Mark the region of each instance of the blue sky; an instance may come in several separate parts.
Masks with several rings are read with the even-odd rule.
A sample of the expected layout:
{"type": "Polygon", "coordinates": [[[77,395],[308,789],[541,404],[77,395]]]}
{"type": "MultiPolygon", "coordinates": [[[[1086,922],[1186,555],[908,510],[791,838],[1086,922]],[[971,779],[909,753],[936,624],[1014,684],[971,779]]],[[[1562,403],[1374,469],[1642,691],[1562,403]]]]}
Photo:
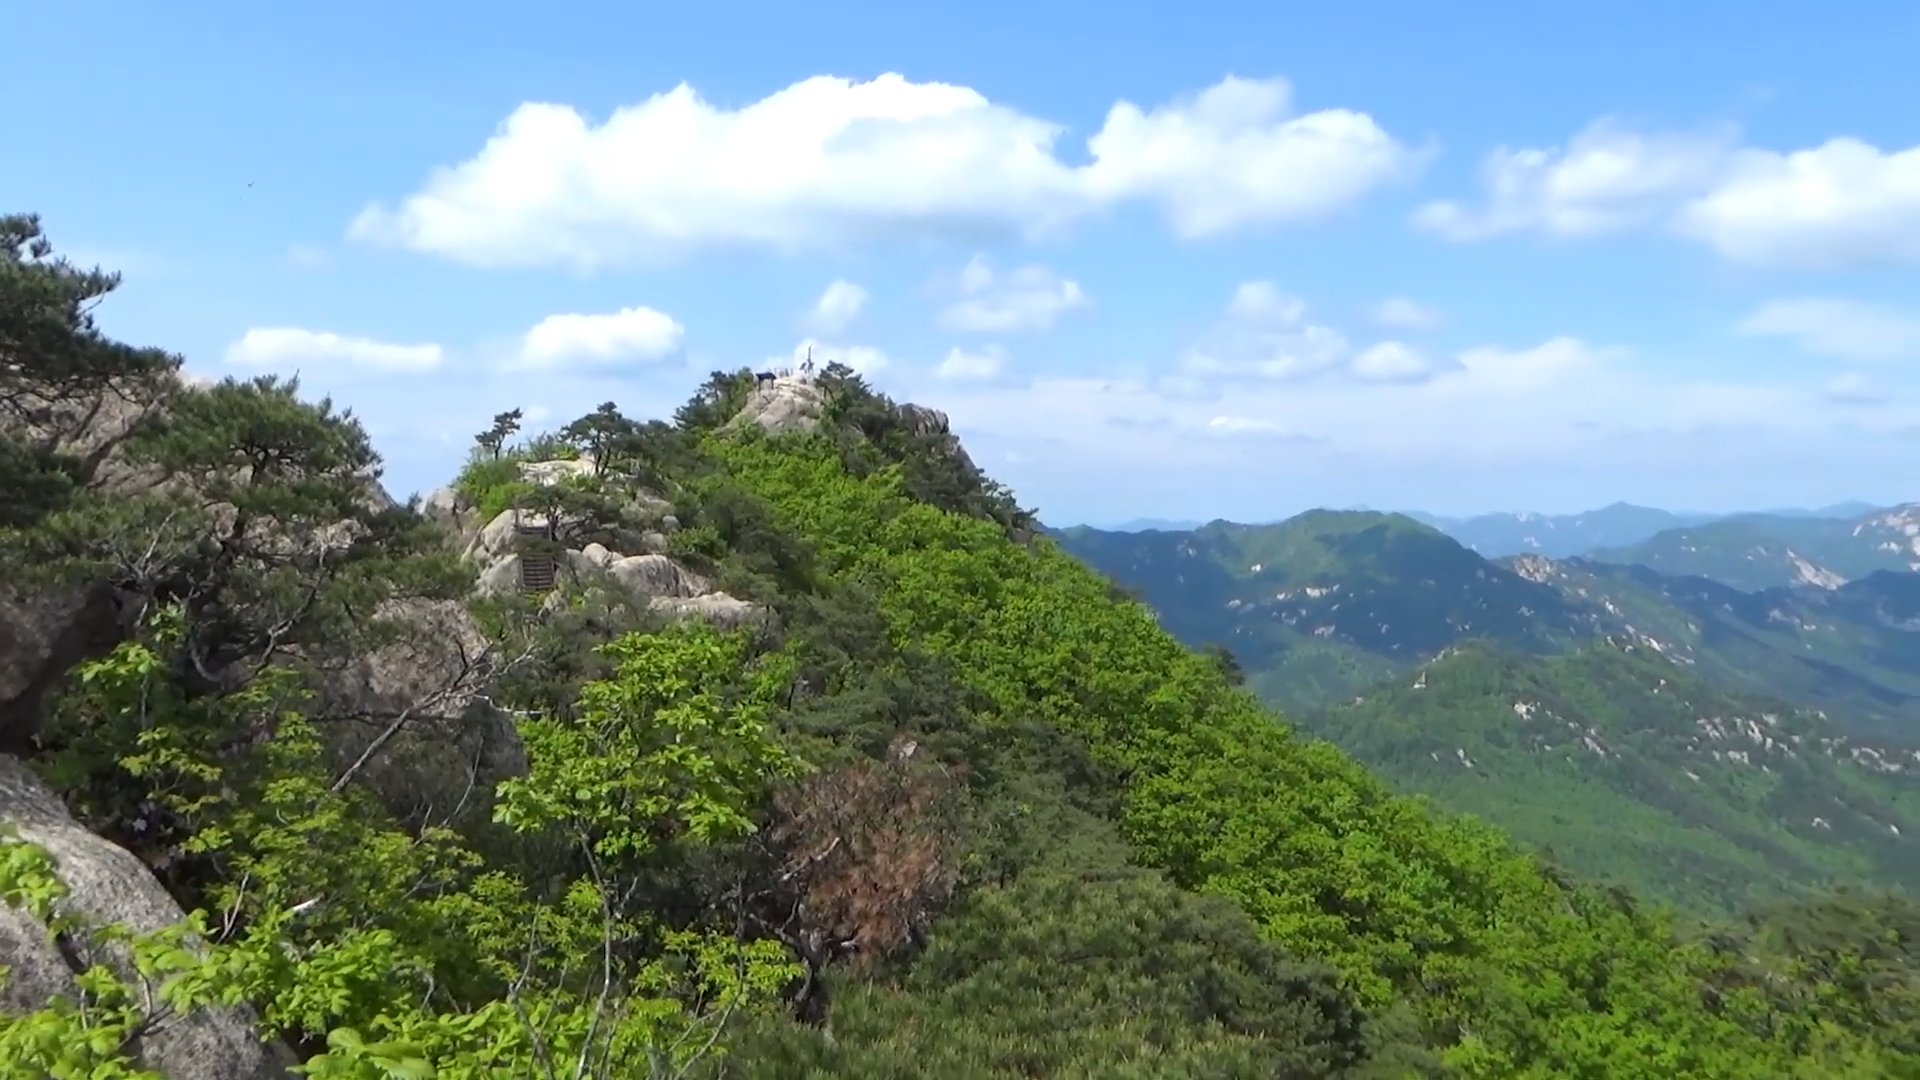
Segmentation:
{"type": "Polygon", "coordinates": [[[1138,5],[567,4],[559,15],[502,3],[158,4],[14,0],[0,96],[0,208],[40,212],[57,247],[127,275],[101,317],[117,336],[178,350],[197,374],[294,372],[365,419],[400,494],[444,483],[493,413],[518,405],[557,424],[611,398],[632,416],[665,415],[712,369],[764,365],[804,347],[855,364],[886,392],[946,410],[979,462],[1054,523],[1154,517],[1268,520],[1317,505],[1566,511],[1622,500],[1698,509],[1920,499],[1910,461],[1920,441],[1920,75],[1920,8],[1889,3],[1138,5]]]}

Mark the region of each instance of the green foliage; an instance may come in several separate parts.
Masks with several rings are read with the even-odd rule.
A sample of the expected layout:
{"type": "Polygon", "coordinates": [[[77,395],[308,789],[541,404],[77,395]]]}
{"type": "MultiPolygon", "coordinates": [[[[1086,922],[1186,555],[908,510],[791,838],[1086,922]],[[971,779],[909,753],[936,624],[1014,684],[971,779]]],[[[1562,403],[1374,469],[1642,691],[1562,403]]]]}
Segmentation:
{"type": "Polygon", "coordinates": [[[1365,1076],[1387,1048],[1365,1044],[1360,1013],[1326,970],[1293,961],[1263,940],[1233,905],[1183,893],[1152,872],[1117,867],[1074,871],[1045,866],[1007,886],[983,889],[938,928],[910,971],[895,979],[845,986],[836,1009],[832,1040],[806,1029],[764,1027],[745,1033],[736,1047],[739,1075],[750,1077],[879,1077],[899,1075],[899,1062],[912,1060],[918,1075],[953,1077],[1036,1075],[1068,1077],[1365,1076]]]}
{"type": "Polygon", "coordinates": [[[482,449],[473,455],[454,481],[453,488],[474,506],[476,515],[481,522],[489,522],[502,511],[512,508],[516,499],[532,488],[521,479],[522,455],[509,451],[503,457],[482,449]]]}
{"type": "Polygon", "coordinates": [[[102,395],[114,388],[140,397],[164,391],[162,379],[177,370],[178,359],[157,349],[140,349],[109,339],[98,330],[91,311],[119,285],[119,276],[98,269],[84,270],[55,255],[36,215],[0,214],[0,527],[24,527],[67,505],[99,465],[71,440],[102,395]]]}
{"type": "Polygon", "coordinates": [[[498,459],[509,438],[519,430],[524,415],[521,409],[516,408],[496,415],[490,428],[476,436],[476,443],[481,450],[485,451],[489,459],[498,459]]]}
{"type": "MultiPolygon", "coordinates": [[[[172,810],[196,819],[189,847],[221,867],[209,906],[228,930],[213,936],[203,914],[174,929],[147,936],[81,925],[51,908],[64,890],[43,851],[17,842],[4,849],[0,892],[60,934],[104,934],[134,947],[133,973],[159,985],[158,1001],[183,1014],[243,1000],[258,1007],[268,1031],[325,1043],[304,1067],[310,1076],[522,1077],[565,1060],[572,1076],[624,1076],[645,1062],[650,1075],[668,1075],[694,1061],[732,1013],[769,999],[793,971],[776,944],[741,942],[730,930],[670,925],[626,908],[621,862],[660,837],[682,845],[709,843],[747,828],[752,785],[794,766],[770,741],[754,695],[766,696],[778,664],[748,680],[748,697],[723,703],[718,695],[740,679],[739,644],[711,630],[694,629],[612,642],[613,676],[586,686],[577,712],[590,720],[583,745],[563,726],[536,717],[524,722],[532,769],[503,793],[497,816],[521,834],[548,831],[578,846],[588,873],[535,891],[492,869],[447,831],[400,832],[362,794],[331,789],[314,732],[293,711],[281,714],[275,735],[241,768],[212,758],[198,744],[224,727],[223,711],[274,708],[265,690],[212,704],[177,699],[168,692],[163,667],[146,644],[131,643],[82,671],[84,695],[103,714],[140,707],[147,722],[124,765],[134,776],[161,779],[172,810]],[[188,938],[215,938],[207,947],[184,947],[188,938]]],[[[109,970],[88,973],[82,996],[0,1024],[0,1060],[61,1075],[133,1077],[123,1053],[127,1032],[150,1020],[146,999],[109,970]]]]}
{"type": "Polygon", "coordinates": [[[828,444],[746,438],[713,444],[728,466],[775,505],[782,523],[814,541],[823,570],[873,586],[893,639],[951,659],[964,684],[981,699],[971,723],[990,729],[1032,719],[1085,740],[1096,760],[1127,777],[1121,824],[1139,854],[1183,887],[1234,899],[1273,942],[1298,955],[1327,958],[1364,1009],[1409,1001],[1450,1066],[1467,1075],[1761,1075],[1790,1068],[1738,1022],[1697,1005],[1705,961],[1674,946],[1661,915],[1559,882],[1489,829],[1440,817],[1390,794],[1329,745],[1301,741],[1224,683],[1217,667],[1181,649],[1137,606],[1112,604],[1105,581],[1048,547],[1033,553],[1009,543],[992,523],[948,514],[906,497],[896,471],[851,476],[828,444]]]}

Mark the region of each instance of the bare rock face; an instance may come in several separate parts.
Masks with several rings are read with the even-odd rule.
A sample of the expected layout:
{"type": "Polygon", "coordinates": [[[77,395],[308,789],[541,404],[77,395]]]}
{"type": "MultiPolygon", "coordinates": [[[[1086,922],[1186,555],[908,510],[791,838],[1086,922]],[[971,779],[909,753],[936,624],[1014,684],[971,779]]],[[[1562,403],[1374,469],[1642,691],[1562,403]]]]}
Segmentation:
{"type": "Polygon", "coordinates": [[[485,694],[511,657],[503,657],[463,604],[455,601],[419,599],[388,603],[374,617],[396,631],[386,643],[322,674],[315,716],[328,728],[328,744],[344,769],[352,768],[373,786],[390,809],[406,818],[446,812],[473,784],[516,773],[525,768],[525,752],[512,718],[494,706],[485,694]]]}
{"type": "Polygon", "coordinates": [[[450,487],[442,487],[434,490],[422,498],[419,508],[422,515],[439,525],[457,542],[464,543],[478,524],[475,520],[475,509],[470,500],[463,494],[450,487]]]}
{"type": "Polygon", "coordinates": [[[642,595],[667,598],[688,599],[712,593],[712,586],[704,579],[663,555],[644,554],[619,558],[606,568],[615,578],[642,595]]]}
{"type": "Polygon", "coordinates": [[[744,408],[729,423],[729,427],[755,423],[770,433],[809,431],[817,428],[828,404],[828,393],[809,376],[796,374],[782,374],[769,381],[758,384],[744,408]]]}
{"type": "MultiPolygon", "coordinates": [[[[94,926],[120,924],[140,932],[151,932],[179,923],[185,914],[136,856],[81,827],[67,813],[59,798],[16,758],[0,755],[0,818],[16,827],[24,839],[45,848],[56,861],[56,872],[69,887],[68,908],[94,926]]],[[[220,1009],[169,1017],[139,1042],[139,1063],[173,1080],[283,1080],[296,1059],[284,1045],[259,1041],[254,1015],[243,1009],[220,1009]]],[[[73,968],[99,962],[117,969],[124,980],[138,986],[131,968],[117,950],[101,950],[89,943],[74,940],[71,960],[50,940],[47,929],[22,910],[0,904],[0,962],[9,968],[0,987],[0,1011],[16,1015],[41,1008],[54,996],[78,997],[73,968]]]]}
{"type": "Polygon", "coordinates": [[[715,592],[693,597],[653,597],[649,602],[651,609],[678,618],[700,619],[725,630],[732,630],[765,625],[772,614],[761,605],[733,597],[723,592],[715,592]]]}
{"type": "Polygon", "coordinates": [[[526,463],[521,466],[521,475],[527,481],[543,485],[553,485],[573,477],[591,477],[595,471],[595,463],[591,458],[560,459],[526,463]]]}
{"type": "Polygon", "coordinates": [[[0,580],[0,752],[22,752],[40,724],[43,699],[75,665],[105,655],[123,639],[126,629],[111,587],[104,585],[46,590],[25,590],[0,580]]]}

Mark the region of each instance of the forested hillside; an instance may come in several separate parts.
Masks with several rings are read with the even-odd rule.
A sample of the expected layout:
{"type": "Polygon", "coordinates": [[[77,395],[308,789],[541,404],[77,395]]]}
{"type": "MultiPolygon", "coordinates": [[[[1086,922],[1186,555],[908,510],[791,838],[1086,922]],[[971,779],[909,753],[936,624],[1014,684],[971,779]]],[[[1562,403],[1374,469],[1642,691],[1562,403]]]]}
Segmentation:
{"type": "MultiPolygon", "coordinates": [[[[98,333],[88,312],[113,284],[57,261],[29,218],[0,221],[0,459],[5,465],[5,757],[0,816],[16,835],[0,851],[8,982],[0,1028],[0,1077],[487,1077],[1840,1077],[1920,1075],[1912,911],[1903,900],[1869,896],[1757,915],[1700,934],[1623,889],[1587,885],[1487,826],[1397,795],[1334,745],[1301,735],[1102,576],[1033,533],[1032,516],[973,466],[936,412],[893,404],[844,368],[761,387],[749,372],[717,373],[671,421],[626,418],[613,403],[557,431],[519,439],[513,410],[480,437],[466,473],[425,503],[396,507],[378,491],[378,458],[355,419],[274,379],[186,385],[172,357],[122,347],[98,333]],[[235,1024],[271,1041],[256,1065],[219,1071],[209,1032],[236,1062],[235,1024]],[[106,895],[135,872],[166,891],[137,909],[106,895]],[[174,902],[192,917],[169,929],[153,916],[174,902]]],[[[1411,606],[1454,614],[1453,594],[1439,588],[1411,606]]]]}
{"type": "Polygon", "coordinates": [[[1426,793],[1443,806],[1494,821],[1584,877],[1625,882],[1640,892],[1703,915],[1718,915],[1849,885],[1917,886],[1920,878],[1920,761],[1910,750],[1860,743],[1820,713],[1723,691],[1684,665],[1627,641],[1602,641],[1568,654],[1544,659],[1504,654],[1480,644],[1465,646],[1348,704],[1306,717],[1310,728],[1334,740],[1402,790],[1426,793]]]}

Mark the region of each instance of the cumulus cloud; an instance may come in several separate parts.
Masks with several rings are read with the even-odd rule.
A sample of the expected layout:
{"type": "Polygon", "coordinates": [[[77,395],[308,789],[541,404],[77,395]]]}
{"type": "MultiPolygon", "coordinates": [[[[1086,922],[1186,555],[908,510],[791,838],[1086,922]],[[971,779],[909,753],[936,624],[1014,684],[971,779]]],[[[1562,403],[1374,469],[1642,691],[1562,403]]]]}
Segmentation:
{"type": "Polygon", "coordinates": [[[433,343],[397,344],[295,328],[251,328],[227,349],[226,358],[230,364],[259,367],[284,367],[303,364],[335,365],[393,371],[422,372],[438,367],[444,358],[442,346],[433,343]]]}
{"type": "Polygon", "coordinates": [[[718,108],[684,84],[594,122],[567,105],[527,102],[513,111],[472,159],[433,171],[419,190],[391,206],[372,204],[354,220],[348,235],[479,265],[570,265],[581,268],[669,259],[706,245],[752,245],[790,250],[904,236],[959,238],[1041,236],[1088,215],[1129,201],[1156,204],[1178,236],[1192,238],[1325,216],[1410,171],[1420,159],[1366,114],[1340,108],[1295,114],[1287,81],[1228,78],[1198,94],[1148,109],[1122,101],[1086,143],[1086,164],[1068,164],[1054,150],[1064,128],[989,100],[972,88],[885,75],[866,82],[823,76],[807,79],[738,109],[718,108]]]}
{"type": "Polygon", "coordinates": [[[1823,388],[1823,396],[1836,403],[1847,405],[1878,405],[1889,401],[1892,395],[1889,391],[1860,372],[1847,372],[1836,377],[1823,388]]]}
{"type": "Polygon", "coordinates": [[[1749,264],[1820,269],[1920,262],[1920,147],[1889,153],[1856,139],[1839,138],[1813,149],[1784,153],[1747,149],[1733,157],[1720,183],[1685,206],[1676,225],[1682,233],[1704,241],[1729,260],[1749,264]]]}
{"type": "Polygon", "coordinates": [[[979,351],[970,351],[957,347],[952,348],[936,370],[939,377],[957,380],[982,380],[995,378],[1004,370],[1007,359],[1006,351],[997,345],[990,345],[979,351]]]}
{"type": "Polygon", "coordinates": [[[958,276],[959,299],[946,307],[937,318],[938,325],[947,330],[980,333],[1003,333],[1048,329],[1062,313],[1087,305],[1087,295],[1078,283],[1062,278],[1047,267],[1036,265],[1021,267],[1003,275],[996,274],[984,257],[976,254],[958,276]]]}
{"type": "Polygon", "coordinates": [[[1264,280],[1238,285],[1223,318],[1179,358],[1182,370],[1192,376],[1255,376],[1272,379],[1294,379],[1330,371],[1349,353],[1348,340],[1336,330],[1307,321],[1305,302],[1264,280]]]}
{"type": "Polygon", "coordinates": [[[1785,337],[1806,352],[1854,361],[1875,361],[1920,354],[1920,316],[1849,299],[1821,297],[1782,299],[1764,305],[1736,324],[1735,331],[1748,336],[1785,337]]]}
{"type": "Polygon", "coordinates": [[[1686,197],[1706,189],[1721,175],[1730,145],[1726,134],[1644,134],[1627,130],[1611,120],[1601,120],[1581,132],[1563,149],[1496,149],[1481,167],[1487,203],[1476,210],[1450,200],[1428,204],[1415,213],[1414,224],[1454,240],[1473,240],[1526,229],[1576,237],[1650,224],[1686,197]]]}
{"type": "Polygon", "coordinates": [[[684,327],[668,314],[646,307],[631,307],[604,314],[559,314],[548,316],[525,333],[516,360],[522,366],[544,368],[591,366],[630,361],[654,361],[677,351],[684,336],[684,327]]]}
{"type": "Polygon", "coordinates": [[[870,298],[868,290],[855,283],[840,278],[829,285],[816,303],[809,316],[808,323],[822,333],[835,333],[845,329],[859,316],[870,298]]]}
{"type": "Polygon", "coordinates": [[[1836,138],[1814,148],[1788,152],[1738,147],[1730,129],[1692,133],[1635,132],[1612,120],[1601,120],[1580,133],[1565,148],[1496,150],[1483,165],[1484,205],[1474,209],[1450,200],[1426,205],[1415,214],[1413,224],[1456,240],[1474,240],[1519,230],[1574,237],[1653,225],[1708,245],[1729,261],[1752,266],[1820,269],[1920,262],[1920,147],[1888,152],[1854,138],[1836,138]]]}
{"type": "Polygon", "coordinates": [[[1434,375],[1435,365],[1425,354],[1401,342],[1386,340],[1359,353],[1351,362],[1350,369],[1356,378],[1366,382],[1387,383],[1402,383],[1419,381],[1434,375]]]}
{"type": "Polygon", "coordinates": [[[1430,329],[1441,324],[1444,318],[1443,314],[1437,309],[1406,298],[1395,297],[1384,300],[1374,306],[1369,312],[1370,318],[1378,325],[1394,329],[1415,330],[1430,329]]]}

